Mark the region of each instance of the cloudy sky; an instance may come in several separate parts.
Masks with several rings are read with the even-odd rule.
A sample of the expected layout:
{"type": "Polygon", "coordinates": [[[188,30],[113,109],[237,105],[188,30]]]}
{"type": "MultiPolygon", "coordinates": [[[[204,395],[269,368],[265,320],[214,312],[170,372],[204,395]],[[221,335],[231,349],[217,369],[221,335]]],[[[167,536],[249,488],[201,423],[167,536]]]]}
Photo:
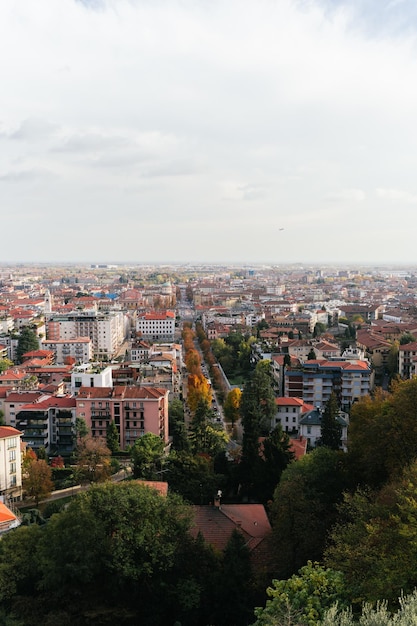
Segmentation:
{"type": "Polygon", "coordinates": [[[0,199],[1,261],[213,262],[272,263],[301,262],[417,263],[417,3],[413,0],[63,0],[2,0],[0,4],[0,199]]]}

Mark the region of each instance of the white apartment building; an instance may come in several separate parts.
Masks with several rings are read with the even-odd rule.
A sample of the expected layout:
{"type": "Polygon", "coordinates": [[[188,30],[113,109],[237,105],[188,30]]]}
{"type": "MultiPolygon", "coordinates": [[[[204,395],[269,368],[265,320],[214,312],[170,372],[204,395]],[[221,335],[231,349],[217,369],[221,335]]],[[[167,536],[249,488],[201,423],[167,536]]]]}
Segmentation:
{"type": "Polygon", "coordinates": [[[55,362],[58,366],[64,364],[66,357],[73,357],[77,363],[88,363],[93,357],[93,348],[91,339],[88,337],[79,337],[74,339],[42,340],[41,345],[42,349],[51,350],[55,356],[55,362]]]}
{"type": "Polygon", "coordinates": [[[175,333],[175,311],[167,311],[163,312],[157,312],[139,314],[136,323],[136,331],[140,334],[143,339],[150,341],[166,341],[173,342],[175,333]]]}
{"type": "Polygon", "coordinates": [[[129,322],[127,316],[121,311],[98,312],[94,309],[90,310],[74,311],[64,315],[51,315],[47,322],[47,341],[75,339],[81,337],[88,337],[91,339],[94,357],[98,359],[110,359],[114,357],[127,336],[129,327],[129,322]]]}
{"type": "Polygon", "coordinates": [[[9,498],[20,498],[22,493],[21,453],[21,432],[13,427],[7,426],[0,426],[0,495],[9,498]]]}

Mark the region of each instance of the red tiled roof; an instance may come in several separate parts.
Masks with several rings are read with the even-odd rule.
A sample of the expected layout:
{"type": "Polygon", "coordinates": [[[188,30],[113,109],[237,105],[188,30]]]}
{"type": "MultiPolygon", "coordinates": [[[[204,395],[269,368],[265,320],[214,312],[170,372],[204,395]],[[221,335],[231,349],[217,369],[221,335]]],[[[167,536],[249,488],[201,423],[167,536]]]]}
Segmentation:
{"type": "Polygon", "coordinates": [[[201,506],[194,506],[194,523],[191,530],[194,537],[200,532],[206,541],[218,550],[224,550],[234,530],[238,529],[242,534],[249,551],[254,551],[271,532],[271,527],[263,505],[257,504],[223,504],[219,507],[211,505],[201,506]]]}
{"type": "Polygon", "coordinates": [[[1,501],[0,503],[0,524],[2,524],[15,521],[17,518],[1,501]]]}
{"type": "Polygon", "coordinates": [[[137,480],[138,483],[157,490],[161,495],[166,496],[167,496],[168,492],[168,484],[167,482],[159,481],[141,480],[137,480]]]}
{"type": "Polygon", "coordinates": [[[298,439],[291,439],[290,442],[290,449],[294,452],[295,460],[297,460],[305,455],[307,450],[307,439],[301,437],[298,439]]]}
{"type": "Polygon", "coordinates": [[[21,431],[18,430],[10,426],[0,426],[0,439],[11,437],[15,437],[22,434],[21,431]]]}

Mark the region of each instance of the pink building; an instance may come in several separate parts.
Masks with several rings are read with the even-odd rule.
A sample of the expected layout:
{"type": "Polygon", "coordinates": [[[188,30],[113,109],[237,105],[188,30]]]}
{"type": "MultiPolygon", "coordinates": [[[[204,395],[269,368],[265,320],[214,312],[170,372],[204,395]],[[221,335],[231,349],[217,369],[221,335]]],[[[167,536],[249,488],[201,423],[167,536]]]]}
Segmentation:
{"type": "Polygon", "coordinates": [[[77,416],[85,419],[87,425],[91,430],[92,436],[105,438],[107,425],[112,421],[116,424],[119,434],[120,447],[124,449],[144,434],[150,432],[161,437],[166,444],[169,436],[168,423],[168,390],[154,387],[144,387],[117,385],[112,388],[86,387],[81,387],[76,398],[77,416]]]}

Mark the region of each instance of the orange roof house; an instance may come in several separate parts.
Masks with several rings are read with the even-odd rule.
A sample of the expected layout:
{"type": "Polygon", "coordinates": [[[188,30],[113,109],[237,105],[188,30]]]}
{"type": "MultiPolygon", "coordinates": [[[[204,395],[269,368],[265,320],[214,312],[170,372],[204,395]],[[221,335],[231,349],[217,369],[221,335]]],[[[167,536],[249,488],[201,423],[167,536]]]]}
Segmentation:
{"type": "Polygon", "coordinates": [[[264,506],[260,504],[221,504],[217,499],[214,505],[194,505],[194,519],[191,533],[195,538],[200,532],[206,542],[219,551],[224,551],[235,529],[241,533],[249,550],[252,564],[257,571],[269,571],[271,566],[270,549],[270,542],[272,535],[272,530],[264,506]]]}

